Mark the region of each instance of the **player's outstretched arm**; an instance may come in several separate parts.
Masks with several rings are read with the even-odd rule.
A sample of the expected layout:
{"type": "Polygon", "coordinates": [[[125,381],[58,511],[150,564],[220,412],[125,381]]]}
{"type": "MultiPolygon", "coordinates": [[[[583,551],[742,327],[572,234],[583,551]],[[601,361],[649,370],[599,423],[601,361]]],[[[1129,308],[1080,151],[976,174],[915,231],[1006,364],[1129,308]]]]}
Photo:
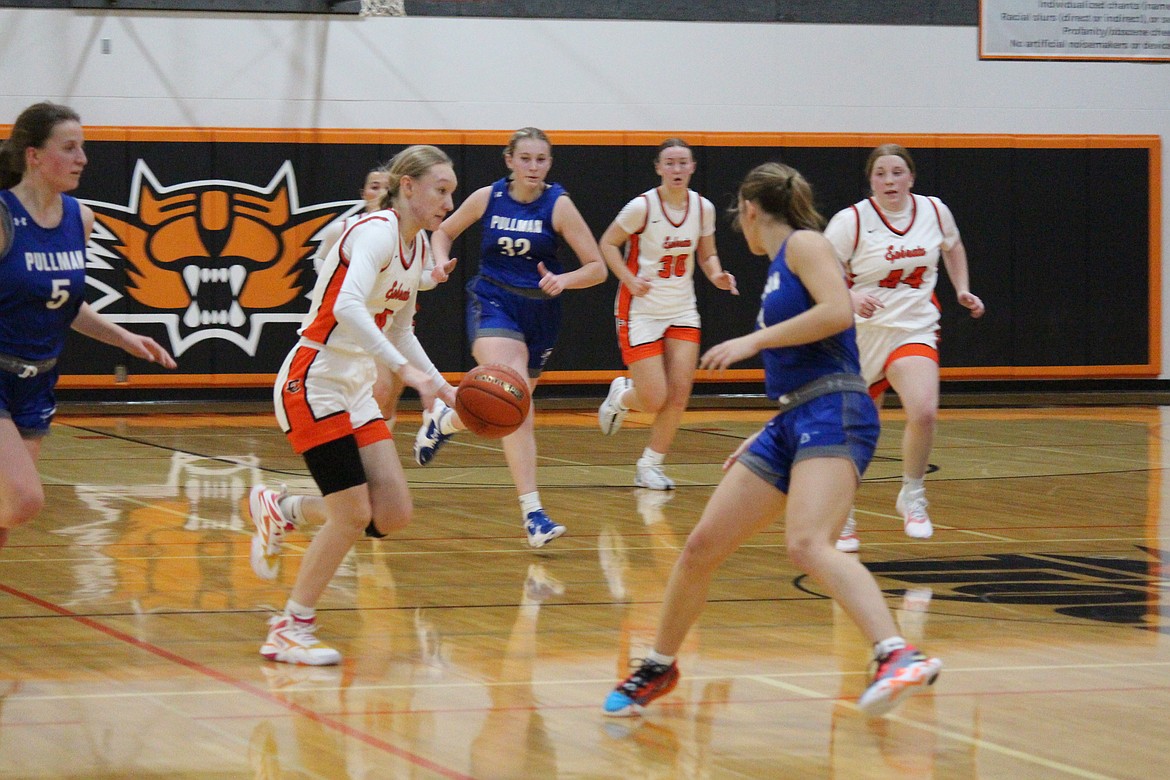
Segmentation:
{"type": "Polygon", "coordinates": [[[168,368],[176,368],[176,363],[171,355],[152,338],[136,334],[111,321],[91,308],[88,303],[83,303],[71,326],[75,331],[106,344],[120,348],[132,355],[168,368]]]}

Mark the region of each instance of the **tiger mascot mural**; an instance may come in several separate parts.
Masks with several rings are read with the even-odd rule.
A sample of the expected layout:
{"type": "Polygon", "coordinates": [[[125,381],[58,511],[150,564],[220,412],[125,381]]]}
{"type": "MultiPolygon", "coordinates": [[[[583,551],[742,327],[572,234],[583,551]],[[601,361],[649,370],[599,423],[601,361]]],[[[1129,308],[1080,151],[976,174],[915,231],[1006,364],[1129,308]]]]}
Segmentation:
{"type": "Polygon", "coordinates": [[[361,201],[344,201],[301,207],[292,162],[286,161],[264,188],[229,180],[190,181],[164,188],[144,160],[135,163],[127,206],[84,200],[95,211],[95,224],[88,250],[87,281],[101,296],[90,304],[117,322],[165,324],[172,353],[177,357],[202,340],[217,339],[229,342],[254,357],[264,324],[272,322],[299,323],[308,307],[305,299],[313,284],[311,256],[319,243],[320,230],[334,219],[359,211],[361,201]]]}

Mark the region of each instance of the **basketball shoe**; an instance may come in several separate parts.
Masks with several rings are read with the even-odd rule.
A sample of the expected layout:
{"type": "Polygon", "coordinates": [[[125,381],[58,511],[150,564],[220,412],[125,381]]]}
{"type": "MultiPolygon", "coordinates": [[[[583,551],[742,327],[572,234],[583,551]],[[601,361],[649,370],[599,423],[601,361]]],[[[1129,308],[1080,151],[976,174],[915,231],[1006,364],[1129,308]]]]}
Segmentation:
{"type": "Polygon", "coordinates": [[[564,595],[565,585],[559,580],[547,573],[543,565],[534,563],[529,566],[525,583],[524,598],[529,602],[538,604],[551,597],[564,595]]]}
{"type": "Polygon", "coordinates": [[[834,545],[838,551],[849,553],[858,552],[860,545],[859,538],[857,534],[856,523],[853,513],[851,511],[834,545]]]}
{"type": "Polygon", "coordinates": [[[612,381],[606,398],[599,408],[598,417],[599,426],[604,435],[612,435],[620,429],[629,409],[621,405],[619,400],[623,393],[634,385],[629,378],[619,376],[612,381]]]}
{"type": "Polygon", "coordinates": [[[252,488],[249,498],[249,510],[252,522],[256,530],[251,539],[250,560],[252,569],[259,578],[270,581],[276,579],[280,568],[280,554],[286,531],[296,528],[294,524],[286,518],[280,507],[279,502],[286,494],[284,490],[279,492],[257,484],[252,488]]]}
{"type": "Polygon", "coordinates": [[[620,602],[628,600],[628,593],[624,580],[626,571],[628,567],[628,556],[623,538],[612,527],[607,525],[598,536],[598,546],[599,562],[606,580],[609,591],[613,599],[620,602]]]}
{"type": "Polygon", "coordinates": [[[455,412],[440,399],[436,399],[430,410],[424,410],[422,425],[417,433],[414,445],[414,457],[419,466],[424,466],[431,462],[439,450],[454,434],[444,434],[441,430],[441,422],[455,412]]]}
{"type": "Polygon", "coordinates": [[[894,612],[901,635],[911,641],[919,640],[924,636],[929,607],[933,593],[930,587],[909,588],[904,592],[900,608],[894,612]]]}
{"type": "Polygon", "coordinates": [[[340,652],[322,642],[314,635],[317,627],[315,619],[305,621],[287,613],[272,617],[269,622],[270,630],[266,640],[260,649],[260,654],[269,660],[285,663],[319,666],[339,664],[341,658],[340,652]]]}
{"type": "Polygon", "coordinates": [[[659,664],[643,659],[637,669],[613,690],[608,695],[603,705],[604,715],[616,717],[625,717],[641,712],[645,705],[673,690],[679,679],[677,661],[669,665],[659,664]]]}
{"type": "Polygon", "coordinates": [[[933,684],[941,672],[942,662],[937,658],[930,658],[912,645],[891,652],[882,658],[874,660],[871,682],[857,702],[858,708],[868,717],[877,717],[890,712],[907,695],[922,687],[933,684]]]}
{"type": "Polygon", "coordinates": [[[661,465],[651,463],[640,457],[636,464],[635,486],[655,490],[674,490],[675,482],[665,475],[661,465]]]}
{"type": "Polygon", "coordinates": [[[642,488],[637,488],[634,492],[636,497],[637,509],[643,521],[644,525],[648,526],[664,521],[666,517],[664,507],[674,496],[673,492],[654,490],[642,488]]]}
{"type": "Polygon", "coordinates": [[[538,509],[527,513],[525,527],[529,546],[533,548],[541,547],[564,534],[566,530],[564,526],[553,521],[543,509],[538,509]]]}
{"type": "Polygon", "coordinates": [[[909,490],[903,485],[896,501],[896,508],[904,517],[904,531],[908,537],[924,539],[932,536],[933,530],[932,524],[926,510],[928,503],[925,494],[925,489],[909,490]]]}

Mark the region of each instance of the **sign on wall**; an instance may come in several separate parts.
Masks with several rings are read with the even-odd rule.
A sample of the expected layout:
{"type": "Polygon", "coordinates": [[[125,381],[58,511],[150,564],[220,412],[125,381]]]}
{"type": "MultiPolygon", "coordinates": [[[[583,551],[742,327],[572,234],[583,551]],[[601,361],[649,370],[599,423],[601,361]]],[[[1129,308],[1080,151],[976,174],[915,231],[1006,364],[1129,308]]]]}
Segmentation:
{"type": "MultiPolygon", "coordinates": [[[[806,173],[826,217],[866,196],[865,161],[874,144],[896,140],[912,148],[917,165],[916,192],[941,196],[957,217],[970,259],[972,288],[988,305],[988,315],[972,321],[941,273],[937,290],[942,304],[942,373],[946,379],[1016,379],[1152,377],[1160,373],[1161,256],[1159,239],[1161,138],[1154,136],[879,136],[694,134],[690,136],[699,166],[690,186],[716,200],[720,259],[736,277],[741,295],[733,298],[699,278],[696,287],[704,349],[753,329],[768,270],[730,225],[721,207],[730,204],[745,172],[762,162],[782,160],[806,173]]],[[[291,346],[316,279],[312,262],[326,224],[361,207],[356,197],[367,172],[408,144],[437,136],[454,159],[461,184],[455,201],[504,174],[500,151],[509,133],[338,132],[256,131],[89,128],[85,177],[75,195],[95,211],[87,268],[89,304],[105,316],[159,341],[179,359],[173,372],[129,357],[113,347],[73,334],[62,357],[60,388],[70,390],[268,388],[291,346]]],[[[556,176],[595,233],[601,232],[632,196],[656,184],[652,161],[659,134],[559,133],[556,176]]],[[[569,292],[558,345],[542,381],[565,384],[606,384],[622,367],[612,316],[618,281],[612,277],[600,286],[569,292]]],[[[460,236],[452,253],[461,260],[450,281],[421,296],[415,322],[420,340],[439,369],[453,376],[475,365],[465,331],[465,284],[478,271],[479,229],[477,224],[460,236]]],[[[728,371],[700,375],[705,382],[759,382],[763,372],[756,357],[728,371]]],[[[571,249],[561,247],[565,268],[575,267],[571,249]]]]}
{"type": "Polygon", "coordinates": [[[1170,60],[1170,3],[1144,0],[980,0],[980,59],[1106,60],[1170,60]]]}
{"type": "Polygon", "coordinates": [[[299,324],[304,316],[307,260],[316,250],[322,228],[332,221],[356,211],[360,205],[351,201],[301,205],[293,165],[286,160],[264,187],[220,178],[163,185],[145,160],[138,159],[135,165],[127,204],[85,200],[96,214],[89,252],[88,284],[101,293],[90,305],[116,323],[157,323],[165,328],[168,348],[178,359],[202,341],[221,341],[223,348],[234,347],[249,358],[255,358],[265,325],[275,323],[299,324]]]}

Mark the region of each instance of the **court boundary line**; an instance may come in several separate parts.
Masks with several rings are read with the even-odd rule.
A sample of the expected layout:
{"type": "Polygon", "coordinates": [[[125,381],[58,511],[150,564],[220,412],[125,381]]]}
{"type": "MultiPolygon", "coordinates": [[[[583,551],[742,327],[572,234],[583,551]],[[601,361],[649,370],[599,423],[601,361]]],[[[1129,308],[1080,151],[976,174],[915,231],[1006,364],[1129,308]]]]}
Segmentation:
{"type": "Polygon", "coordinates": [[[394,745],[344,723],[339,720],[285,699],[273,693],[173,652],[63,607],[0,582],[0,591],[39,607],[75,621],[81,625],[191,671],[268,702],[297,715],[305,717],[317,723],[419,767],[453,780],[475,780],[471,776],[441,765],[429,759],[394,745]]]}

